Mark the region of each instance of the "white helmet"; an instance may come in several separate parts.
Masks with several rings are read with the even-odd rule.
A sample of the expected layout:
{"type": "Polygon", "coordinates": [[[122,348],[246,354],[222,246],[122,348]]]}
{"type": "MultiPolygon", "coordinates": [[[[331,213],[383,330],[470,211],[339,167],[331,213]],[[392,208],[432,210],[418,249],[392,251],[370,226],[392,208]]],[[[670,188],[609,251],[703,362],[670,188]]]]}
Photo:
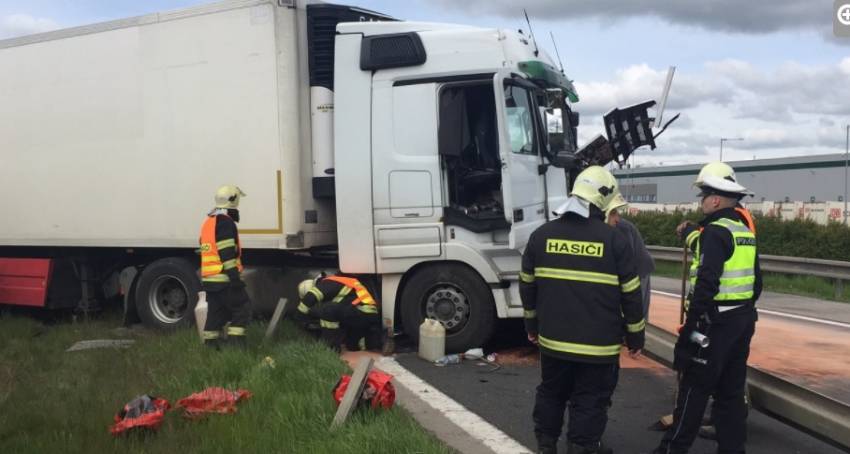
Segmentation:
{"type": "Polygon", "coordinates": [[[618,188],[618,183],[612,174],[600,166],[590,166],[577,175],[571,194],[580,198],[604,211],[612,199],[619,193],[618,188]]]}
{"type": "Polygon", "coordinates": [[[215,207],[220,208],[233,209],[238,208],[239,202],[241,197],[245,197],[246,195],[240,188],[234,185],[225,185],[218,188],[215,195],[215,207]]]}
{"type": "Polygon", "coordinates": [[[754,195],[743,186],[738,183],[734,170],[732,167],[725,163],[717,161],[707,164],[702,168],[697,178],[693,184],[693,186],[701,189],[705,188],[709,188],[720,192],[744,196],[745,195],[754,195]]]}

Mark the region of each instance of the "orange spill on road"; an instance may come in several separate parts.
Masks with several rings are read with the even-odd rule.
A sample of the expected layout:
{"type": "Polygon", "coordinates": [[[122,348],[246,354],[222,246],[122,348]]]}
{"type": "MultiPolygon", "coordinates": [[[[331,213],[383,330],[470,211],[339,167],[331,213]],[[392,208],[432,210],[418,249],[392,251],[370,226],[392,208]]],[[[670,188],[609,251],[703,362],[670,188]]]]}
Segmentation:
{"type": "MultiPolygon", "coordinates": [[[[765,314],[760,314],[751,348],[748,364],[841,401],[850,403],[850,329],[765,314]]],[[[653,294],[650,309],[650,321],[653,325],[674,333],[679,319],[679,298],[653,294]]]]}

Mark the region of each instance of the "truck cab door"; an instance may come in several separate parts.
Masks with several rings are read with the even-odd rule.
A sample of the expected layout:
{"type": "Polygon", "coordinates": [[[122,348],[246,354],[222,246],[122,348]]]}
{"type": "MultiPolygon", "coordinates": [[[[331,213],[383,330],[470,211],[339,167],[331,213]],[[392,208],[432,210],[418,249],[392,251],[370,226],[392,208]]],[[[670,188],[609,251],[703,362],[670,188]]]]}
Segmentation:
{"type": "Polygon", "coordinates": [[[545,211],[546,191],[544,180],[545,175],[539,175],[539,167],[542,163],[540,124],[534,93],[534,86],[520,78],[510,78],[510,72],[500,71],[494,75],[493,86],[495,95],[497,120],[499,135],[499,149],[502,165],[502,192],[505,218],[511,225],[509,235],[509,247],[520,251],[526,245],[530,234],[547,220],[545,211]]]}

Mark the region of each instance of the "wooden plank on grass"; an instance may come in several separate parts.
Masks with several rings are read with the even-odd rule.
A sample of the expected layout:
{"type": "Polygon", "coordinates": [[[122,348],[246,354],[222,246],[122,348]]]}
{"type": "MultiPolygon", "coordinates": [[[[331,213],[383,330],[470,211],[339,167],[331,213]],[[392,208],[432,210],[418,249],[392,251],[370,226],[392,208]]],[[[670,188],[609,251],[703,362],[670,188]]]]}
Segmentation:
{"type": "Polygon", "coordinates": [[[331,430],[344,424],[347,419],[356,407],[365,386],[368,373],[373,363],[373,358],[367,357],[361,359],[357,366],[351,379],[331,425],[331,430]]]}
{"type": "Polygon", "coordinates": [[[264,338],[266,340],[270,339],[274,332],[284,312],[285,307],[287,303],[287,298],[280,298],[266,331],[264,338]]]}

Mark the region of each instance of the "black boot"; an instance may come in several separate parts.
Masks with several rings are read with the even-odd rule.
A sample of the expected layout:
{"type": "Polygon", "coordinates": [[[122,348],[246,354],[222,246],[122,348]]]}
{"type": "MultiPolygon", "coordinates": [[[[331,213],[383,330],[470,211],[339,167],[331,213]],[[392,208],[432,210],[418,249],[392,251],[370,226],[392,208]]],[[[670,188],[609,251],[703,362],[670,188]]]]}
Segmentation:
{"type": "Polygon", "coordinates": [[[538,447],[537,452],[539,454],[557,454],[557,439],[548,436],[537,434],[537,443],[538,447]]]}
{"type": "Polygon", "coordinates": [[[242,335],[231,335],[228,339],[227,343],[229,347],[241,350],[247,350],[247,340],[246,336],[242,335]]]}
{"type": "Polygon", "coordinates": [[[613,450],[607,447],[600,442],[594,445],[584,446],[568,442],[567,454],[613,454],[613,450]]]}

